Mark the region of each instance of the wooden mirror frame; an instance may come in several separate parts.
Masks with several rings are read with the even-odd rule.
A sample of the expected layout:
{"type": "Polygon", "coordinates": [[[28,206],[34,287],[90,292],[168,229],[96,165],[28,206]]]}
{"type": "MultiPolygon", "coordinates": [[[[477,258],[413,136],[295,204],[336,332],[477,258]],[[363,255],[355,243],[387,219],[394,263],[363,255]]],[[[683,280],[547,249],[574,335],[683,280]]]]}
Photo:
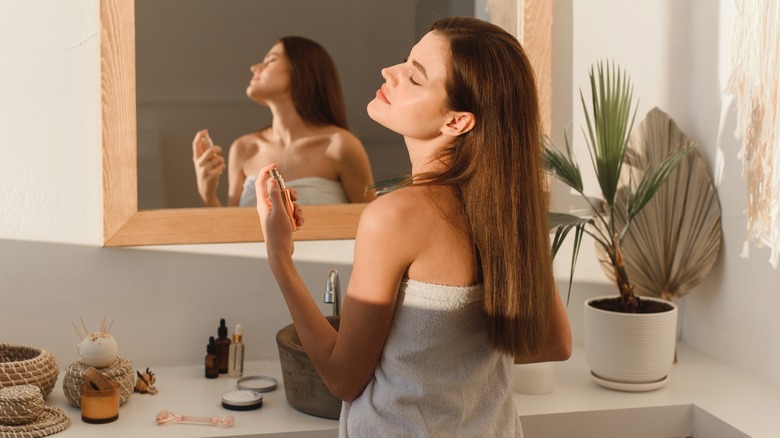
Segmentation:
{"type": "MultiPolygon", "coordinates": [[[[138,211],[136,142],[135,29],[134,0],[100,0],[101,41],[100,46],[102,156],[103,174],[103,246],[117,246],[257,242],[263,240],[256,211],[250,207],[197,208],[138,211]]],[[[551,94],[551,46],[552,0],[519,0],[524,18],[524,47],[537,69],[545,127],[549,127],[551,94]]],[[[354,239],[359,217],[366,204],[345,204],[326,206],[307,206],[305,210],[306,225],[294,234],[295,240],[354,239]]]]}

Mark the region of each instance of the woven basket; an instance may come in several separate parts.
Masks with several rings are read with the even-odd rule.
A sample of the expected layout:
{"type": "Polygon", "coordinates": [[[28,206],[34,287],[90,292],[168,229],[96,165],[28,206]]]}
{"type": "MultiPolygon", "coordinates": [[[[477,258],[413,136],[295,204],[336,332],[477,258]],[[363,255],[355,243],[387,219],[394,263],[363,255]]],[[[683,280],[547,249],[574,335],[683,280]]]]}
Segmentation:
{"type": "Polygon", "coordinates": [[[36,385],[40,388],[44,399],[50,394],[57,380],[59,373],[54,357],[48,351],[36,347],[12,343],[0,343],[0,388],[28,384],[36,385]]]}
{"type": "MultiPolygon", "coordinates": [[[[120,388],[120,405],[124,404],[134,391],[135,375],[130,361],[119,356],[110,366],[97,369],[105,376],[118,384],[120,388]]],[[[90,366],[83,364],[79,359],[69,365],[66,370],[63,380],[63,391],[66,397],[73,406],[77,407],[81,407],[81,388],[83,384],[83,373],[90,366]]]]}

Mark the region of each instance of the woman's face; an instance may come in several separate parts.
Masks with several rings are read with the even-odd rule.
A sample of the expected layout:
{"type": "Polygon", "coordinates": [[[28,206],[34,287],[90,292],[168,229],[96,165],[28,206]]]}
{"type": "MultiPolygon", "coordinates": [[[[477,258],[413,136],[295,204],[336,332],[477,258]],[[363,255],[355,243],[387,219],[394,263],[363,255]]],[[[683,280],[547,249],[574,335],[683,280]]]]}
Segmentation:
{"type": "Polygon", "coordinates": [[[378,123],[406,137],[418,139],[428,139],[438,136],[445,121],[445,117],[449,111],[445,105],[447,94],[445,88],[446,73],[449,54],[448,41],[436,33],[429,32],[414,46],[405,62],[382,70],[385,82],[377,92],[376,96],[367,106],[368,115],[378,123]]]}
{"type": "Polygon", "coordinates": [[[289,94],[291,81],[290,76],[290,67],[284,52],[284,48],[282,43],[276,43],[268,52],[263,61],[250,67],[253,74],[246,91],[247,96],[260,103],[265,103],[267,100],[279,95],[289,94]]]}

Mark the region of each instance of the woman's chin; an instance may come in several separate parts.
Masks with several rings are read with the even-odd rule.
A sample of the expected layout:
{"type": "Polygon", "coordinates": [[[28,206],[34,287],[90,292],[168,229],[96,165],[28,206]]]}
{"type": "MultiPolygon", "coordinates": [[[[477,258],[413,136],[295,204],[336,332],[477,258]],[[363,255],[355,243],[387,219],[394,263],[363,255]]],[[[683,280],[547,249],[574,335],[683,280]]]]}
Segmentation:
{"type": "Polygon", "coordinates": [[[366,108],[369,118],[383,126],[387,127],[383,121],[382,115],[381,107],[385,105],[384,103],[380,101],[376,98],[375,98],[368,103],[366,108]]]}

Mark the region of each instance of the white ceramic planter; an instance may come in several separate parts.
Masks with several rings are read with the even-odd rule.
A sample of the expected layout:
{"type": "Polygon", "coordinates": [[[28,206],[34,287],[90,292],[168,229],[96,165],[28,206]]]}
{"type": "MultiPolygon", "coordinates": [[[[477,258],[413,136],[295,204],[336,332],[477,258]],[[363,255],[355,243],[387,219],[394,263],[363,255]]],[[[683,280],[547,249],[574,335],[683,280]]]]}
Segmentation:
{"type": "Polygon", "coordinates": [[[585,344],[586,358],[596,382],[604,386],[614,389],[633,391],[657,389],[665,384],[673,364],[676,341],[676,330],[678,309],[675,304],[658,299],[645,297],[640,298],[665,302],[672,306],[672,311],[652,314],[631,314],[605,311],[591,307],[590,302],[616,296],[602,296],[593,298],[585,302],[585,344]]]}

